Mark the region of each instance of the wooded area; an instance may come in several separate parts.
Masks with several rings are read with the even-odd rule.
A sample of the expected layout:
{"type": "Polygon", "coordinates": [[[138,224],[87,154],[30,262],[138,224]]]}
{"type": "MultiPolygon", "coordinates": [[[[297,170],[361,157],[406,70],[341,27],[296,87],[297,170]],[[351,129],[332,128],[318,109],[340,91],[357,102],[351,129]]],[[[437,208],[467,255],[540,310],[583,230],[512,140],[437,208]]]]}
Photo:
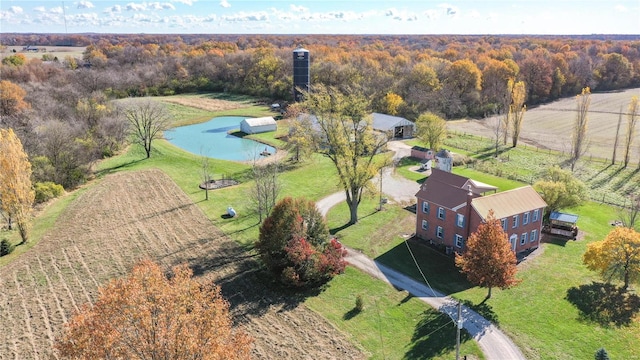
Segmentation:
{"type": "Polygon", "coordinates": [[[69,188],[84,182],[90,162],[117,152],[126,137],[127,122],[122,110],[113,106],[110,100],[118,98],[200,92],[225,92],[251,95],[266,101],[290,101],[292,97],[292,49],[303,45],[311,54],[311,84],[331,86],[341,90],[352,89],[371,99],[371,111],[396,114],[414,121],[427,110],[446,118],[477,117],[505,113],[510,105],[506,97],[509,79],[526,84],[526,107],[581,93],[587,86],[594,92],[607,91],[640,86],[640,38],[636,36],[574,36],[366,35],[184,35],[104,34],[63,35],[59,34],[5,34],[0,39],[2,45],[87,46],[82,58],[26,59],[19,54],[4,52],[0,70],[6,87],[25,91],[1,91],[2,115],[0,127],[15,129],[33,163],[35,181],[54,181],[69,188]]]}

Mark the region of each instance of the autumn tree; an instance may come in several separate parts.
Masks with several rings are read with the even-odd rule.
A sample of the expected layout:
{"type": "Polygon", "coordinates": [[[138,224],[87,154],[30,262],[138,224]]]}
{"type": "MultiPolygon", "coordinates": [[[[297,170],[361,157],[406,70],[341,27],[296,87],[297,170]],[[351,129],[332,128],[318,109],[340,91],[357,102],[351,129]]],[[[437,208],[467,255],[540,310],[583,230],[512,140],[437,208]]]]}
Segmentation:
{"type": "Polygon", "coordinates": [[[416,137],[428,145],[429,148],[435,151],[439,150],[447,135],[446,121],[439,116],[431,112],[427,112],[420,115],[416,120],[416,137]]]}
{"type": "Polygon", "coordinates": [[[318,136],[321,140],[320,152],[329,158],[337,169],[339,181],[346,194],[346,201],[350,210],[350,225],[358,222],[358,207],[366,187],[370,185],[370,181],[378,171],[381,165],[375,161],[375,156],[386,147],[388,138],[384,135],[373,131],[371,118],[365,115],[367,111],[367,102],[363,96],[356,92],[346,95],[333,88],[318,86],[306,96],[304,106],[317,121],[318,136]]]}
{"type": "Polygon", "coordinates": [[[146,154],[146,158],[150,158],[152,146],[152,141],[162,137],[162,132],[167,130],[171,127],[172,118],[165,106],[158,102],[147,98],[142,100],[129,100],[124,107],[124,111],[131,127],[131,132],[135,142],[142,146],[146,154]]]}
{"type": "Polygon", "coordinates": [[[526,92],[525,83],[522,81],[514,82],[510,79],[508,87],[511,93],[511,103],[509,109],[509,117],[511,124],[512,147],[516,148],[522,127],[526,106],[524,104],[526,96],[526,92]]]}
{"type": "Polygon", "coordinates": [[[602,56],[602,62],[594,71],[595,78],[598,82],[598,90],[608,90],[624,88],[629,85],[632,80],[633,74],[633,66],[624,55],[617,53],[610,53],[602,56]]]}
{"type": "Polygon", "coordinates": [[[475,63],[468,59],[454,61],[447,71],[447,76],[442,89],[443,101],[444,105],[443,109],[449,118],[460,116],[472,115],[477,111],[480,100],[480,93],[482,82],[482,74],[475,63]]]}
{"type": "Polygon", "coordinates": [[[9,229],[12,229],[12,222],[15,221],[23,243],[27,242],[29,238],[29,219],[32,207],[35,197],[35,193],[32,188],[31,179],[32,170],[28,157],[23,148],[21,142],[12,129],[0,129],[0,209],[7,219],[9,229]]]}
{"type": "MultiPolygon", "coordinates": [[[[628,107],[627,118],[627,129],[625,137],[625,150],[623,166],[625,168],[627,167],[630,160],[631,147],[635,134],[637,120],[640,112],[640,108],[638,102],[638,96],[633,96],[630,102],[628,107]]],[[[639,164],[640,167],[640,161],[639,164]]]]}
{"type": "Polygon", "coordinates": [[[204,285],[192,278],[192,271],[187,265],[175,266],[170,277],[165,276],[162,267],[148,260],[138,263],[126,278],[115,279],[99,289],[97,299],[93,305],[85,304],[67,323],[61,336],[56,339],[55,347],[63,358],[84,359],[249,359],[252,340],[243,331],[233,330],[228,302],[222,297],[219,287],[209,283],[204,285]]]}
{"type": "Polygon", "coordinates": [[[574,177],[570,171],[564,170],[557,166],[554,166],[547,169],[542,175],[540,180],[534,183],[533,187],[541,196],[547,204],[547,217],[550,213],[560,209],[580,205],[588,198],[586,187],[582,181],[574,177]]]}
{"type": "Polygon", "coordinates": [[[473,285],[489,288],[486,300],[491,297],[493,287],[504,289],[517,285],[520,281],[515,277],[517,270],[517,259],[510,245],[507,234],[503,230],[500,220],[495,218],[493,210],[490,210],[485,222],[479,225],[478,229],[470,235],[465,244],[465,249],[462,255],[456,253],[455,264],[473,285]]]}
{"type": "Polygon", "coordinates": [[[614,143],[613,148],[611,165],[614,165],[616,161],[617,149],[619,141],[620,130],[622,122],[622,107],[621,107],[619,112],[618,123],[617,121],[616,131],[614,139],[614,143]]]}
{"type": "Polygon", "coordinates": [[[314,202],[303,199],[294,199],[287,197],[278,202],[261,226],[259,238],[255,246],[262,262],[269,270],[285,284],[298,287],[318,285],[343,272],[345,264],[343,259],[344,251],[339,243],[334,239],[329,240],[329,233],[327,225],[314,202]]]}
{"type": "Polygon", "coordinates": [[[259,217],[259,222],[262,222],[263,218],[269,215],[269,214],[275,205],[280,192],[281,188],[278,178],[280,171],[280,166],[277,162],[264,165],[254,163],[252,168],[254,184],[249,195],[250,198],[259,217]]]}
{"type": "Polygon", "coordinates": [[[8,80],[0,80],[0,117],[11,116],[31,107],[24,99],[26,95],[26,91],[18,85],[8,80]]]}
{"type": "Polygon", "coordinates": [[[301,115],[297,109],[291,109],[293,108],[297,108],[298,103],[289,106],[287,110],[289,129],[289,133],[287,136],[287,148],[292,154],[292,160],[295,162],[300,162],[310,157],[311,155],[316,149],[318,141],[316,132],[312,131],[313,125],[309,117],[301,115]]]}
{"type": "Polygon", "coordinates": [[[400,107],[404,102],[401,96],[392,92],[388,92],[385,96],[383,100],[383,105],[385,113],[391,115],[397,115],[400,107]]]}
{"type": "Polygon", "coordinates": [[[582,89],[582,93],[576,96],[577,107],[576,114],[572,136],[572,146],[570,162],[571,164],[571,171],[573,171],[576,163],[585,152],[588,145],[587,133],[588,117],[588,113],[591,93],[589,87],[582,89]]]}
{"type": "Polygon", "coordinates": [[[616,227],[601,241],[591,243],[587,245],[587,249],[583,256],[583,262],[590,270],[597,271],[608,281],[615,278],[623,280],[623,290],[627,289],[630,283],[635,281],[640,278],[640,234],[633,229],[625,227],[616,227]]]}

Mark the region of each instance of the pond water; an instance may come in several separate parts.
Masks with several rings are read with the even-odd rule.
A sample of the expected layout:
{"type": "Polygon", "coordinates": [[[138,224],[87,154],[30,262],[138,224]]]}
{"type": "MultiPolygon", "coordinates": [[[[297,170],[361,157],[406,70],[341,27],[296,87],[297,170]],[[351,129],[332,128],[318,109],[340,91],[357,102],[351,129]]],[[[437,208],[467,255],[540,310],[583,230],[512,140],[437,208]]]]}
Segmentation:
{"type": "Polygon", "coordinates": [[[261,158],[264,150],[273,155],[277,151],[273,147],[251,140],[227,134],[231,130],[240,129],[240,123],[247,117],[228,116],[214,118],[207,122],[174,128],[170,131],[165,133],[165,137],[174,145],[194,154],[206,156],[212,158],[235,161],[249,161],[261,158]]]}

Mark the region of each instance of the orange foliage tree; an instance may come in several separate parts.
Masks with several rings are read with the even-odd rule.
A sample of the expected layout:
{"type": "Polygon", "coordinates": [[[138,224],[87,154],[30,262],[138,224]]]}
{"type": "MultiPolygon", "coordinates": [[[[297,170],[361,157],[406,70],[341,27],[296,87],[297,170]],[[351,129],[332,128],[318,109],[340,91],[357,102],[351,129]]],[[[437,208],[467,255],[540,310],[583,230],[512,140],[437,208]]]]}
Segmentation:
{"type": "Polygon", "coordinates": [[[31,165],[20,140],[12,129],[0,129],[0,210],[6,216],[10,230],[12,226],[12,221],[16,221],[23,243],[28,242],[29,218],[35,197],[35,193],[32,188],[31,177],[32,172],[31,165]]]}
{"type": "Polygon", "coordinates": [[[10,116],[20,112],[29,108],[30,106],[24,99],[26,92],[22,87],[10,81],[2,80],[0,83],[0,116],[10,116]]]}
{"type": "Polygon", "coordinates": [[[191,269],[185,265],[174,267],[172,277],[166,278],[160,266],[146,259],[136,266],[128,277],[114,280],[99,289],[98,300],[92,305],[84,305],[65,326],[63,334],[56,341],[55,347],[62,357],[77,359],[250,359],[251,339],[243,332],[233,330],[227,301],[222,298],[220,288],[212,284],[203,285],[193,279],[191,269]]]}
{"type": "Polygon", "coordinates": [[[597,271],[608,280],[615,278],[621,278],[624,284],[622,289],[626,290],[629,284],[640,277],[640,234],[633,229],[624,227],[616,227],[608,234],[604,240],[588,244],[587,249],[583,256],[583,263],[591,270],[597,271]]]}
{"type": "Polygon", "coordinates": [[[488,287],[487,300],[491,297],[493,287],[497,287],[505,289],[518,284],[521,281],[515,278],[517,270],[517,260],[514,252],[512,250],[508,238],[501,225],[500,220],[495,218],[493,210],[491,209],[485,222],[478,227],[477,231],[471,234],[466,243],[466,250],[462,255],[456,254],[455,263],[467,277],[470,282],[481,287],[488,287]]]}

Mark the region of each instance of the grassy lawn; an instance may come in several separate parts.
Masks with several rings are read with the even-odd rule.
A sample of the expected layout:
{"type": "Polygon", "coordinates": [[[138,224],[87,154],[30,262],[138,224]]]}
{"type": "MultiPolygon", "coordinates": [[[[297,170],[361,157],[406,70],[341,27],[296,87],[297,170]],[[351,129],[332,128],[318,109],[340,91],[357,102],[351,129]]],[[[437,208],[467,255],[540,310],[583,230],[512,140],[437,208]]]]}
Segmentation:
{"type": "MultiPolygon", "coordinates": [[[[515,288],[504,291],[494,290],[494,296],[479,311],[494,321],[512,337],[529,359],[559,359],[592,358],[598,348],[605,347],[612,359],[638,359],[637,344],[640,339],[640,325],[637,321],[629,327],[604,327],[580,319],[578,311],[565,298],[568,289],[600,279],[581,264],[581,256],[589,242],[602,239],[610,229],[609,222],[618,217],[614,208],[594,203],[569,210],[581,216],[577,225],[586,233],[584,240],[544,244],[542,254],[523,263],[518,276],[524,281],[515,288]]],[[[455,330],[449,319],[408,295],[349,267],[346,274],[335,278],[320,295],[307,299],[306,304],[350,336],[373,358],[453,358],[455,330]],[[356,294],[362,294],[366,309],[360,313],[353,312],[356,294]]],[[[215,179],[232,178],[239,181],[239,185],[209,192],[209,201],[204,200],[205,192],[197,187],[201,180],[202,158],[178,149],[164,140],[155,141],[151,158],[146,160],[140,147],[132,146],[122,155],[100,162],[97,171],[98,178],[113,172],[158,168],[169,175],[225,234],[249,249],[258,236],[259,223],[248,195],[251,189],[251,167],[247,164],[211,159],[210,164],[215,179]],[[230,204],[239,215],[230,219],[223,217],[230,204]]],[[[345,203],[330,210],[327,219],[331,230],[342,242],[418,279],[422,279],[409,254],[405,240],[415,229],[415,216],[403,208],[389,204],[377,212],[378,198],[364,198],[359,210],[359,224],[346,226],[350,214],[345,203]]],[[[518,148],[506,150],[500,154],[500,163],[492,157],[485,141],[475,138],[448,139],[448,149],[485,159],[486,165],[473,168],[458,168],[454,172],[507,190],[529,182],[547,165],[562,162],[558,154],[539,152],[518,148]],[[463,147],[462,151],[452,148],[452,144],[463,147]]],[[[289,165],[280,177],[282,187],[281,196],[305,197],[316,201],[339,190],[333,163],[321,156],[315,156],[303,164],[289,165]]],[[[451,258],[419,243],[408,241],[422,270],[433,287],[472,304],[479,304],[486,294],[486,289],[472,288],[456,270],[451,258]]],[[[640,174],[632,169],[623,170],[595,162],[583,162],[576,174],[588,184],[597,197],[603,191],[614,191],[618,198],[640,186],[640,174]]],[[[216,113],[171,103],[170,110],[177,114],[176,123],[182,125],[224,115],[264,116],[266,107],[250,106],[216,113]]],[[[32,243],[16,249],[16,255],[32,247],[54,222],[57,216],[79,193],[75,192],[49,205],[35,222],[32,243]]],[[[397,172],[415,181],[422,181],[424,177],[406,170],[414,163],[408,161],[402,163],[397,172]]],[[[481,356],[477,344],[466,339],[462,354],[481,356]]],[[[261,141],[272,141],[280,147],[279,132],[259,135],[261,141]]],[[[18,255],[0,258],[1,266],[18,255]]]]}

